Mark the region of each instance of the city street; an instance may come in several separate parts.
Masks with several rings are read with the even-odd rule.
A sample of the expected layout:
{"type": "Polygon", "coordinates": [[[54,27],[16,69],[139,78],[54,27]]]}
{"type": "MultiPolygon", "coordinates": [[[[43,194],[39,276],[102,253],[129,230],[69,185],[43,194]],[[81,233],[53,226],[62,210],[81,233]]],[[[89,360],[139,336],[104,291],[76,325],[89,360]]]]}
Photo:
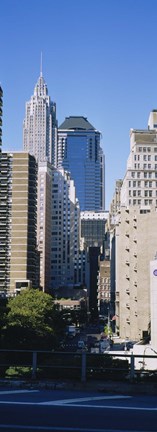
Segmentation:
{"type": "Polygon", "coordinates": [[[28,431],[49,431],[90,432],[130,432],[149,432],[156,431],[157,419],[157,402],[155,396],[135,396],[104,394],[96,392],[71,391],[59,390],[49,391],[1,389],[0,394],[0,431],[10,432],[14,430],[23,432],[28,431]]]}

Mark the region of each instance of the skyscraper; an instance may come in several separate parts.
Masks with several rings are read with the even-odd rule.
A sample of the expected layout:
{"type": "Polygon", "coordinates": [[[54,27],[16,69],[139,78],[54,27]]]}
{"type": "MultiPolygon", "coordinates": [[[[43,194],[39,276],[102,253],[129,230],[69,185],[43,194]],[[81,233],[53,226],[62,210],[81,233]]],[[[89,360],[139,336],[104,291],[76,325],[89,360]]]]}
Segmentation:
{"type": "Polygon", "coordinates": [[[2,138],[2,111],[3,101],[2,99],[3,95],[3,91],[1,85],[0,87],[0,154],[1,154],[2,138]]]}
{"type": "Polygon", "coordinates": [[[7,292],[15,293],[16,289],[25,286],[31,285],[35,288],[39,287],[38,272],[38,258],[36,238],[36,226],[37,210],[36,206],[37,190],[37,167],[34,157],[25,152],[15,152],[11,153],[2,153],[1,160],[0,181],[1,185],[0,192],[0,294],[7,292]]]}
{"type": "Polygon", "coordinates": [[[121,189],[121,204],[117,214],[115,231],[116,247],[116,320],[117,330],[119,327],[120,336],[124,338],[127,337],[134,340],[138,339],[147,334],[150,320],[150,261],[153,260],[157,250],[157,233],[156,229],[157,223],[157,111],[153,110],[149,115],[148,129],[144,130],[135,130],[131,129],[130,136],[130,153],[128,159],[126,172],[121,189]]]}
{"type": "Polygon", "coordinates": [[[39,162],[48,161],[56,167],[56,156],[57,134],[56,106],[56,104],[50,100],[50,96],[48,96],[48,89],[42,74],[42,69],[39,78],[34,90],[34,94],[31,98],[29,102],[26,103],[26,113],[23,125],[23,144],[24,150],[35,156],[36,160],[39,162]]]}
{"type": "Polygon", "coordinates": [[[64,122],[59,126],[58,131],[57,167],[63,166],[65,170],[69,171],[73,180],[74,180],[76,189],[76,195],[79,201],[81,211],[100,211],[105,209],[105,198],[104,159],[104,155],[100,143],[101,136],[100,132],[91,125],[85,117],[71,116],[66,118],[64,122]]]}

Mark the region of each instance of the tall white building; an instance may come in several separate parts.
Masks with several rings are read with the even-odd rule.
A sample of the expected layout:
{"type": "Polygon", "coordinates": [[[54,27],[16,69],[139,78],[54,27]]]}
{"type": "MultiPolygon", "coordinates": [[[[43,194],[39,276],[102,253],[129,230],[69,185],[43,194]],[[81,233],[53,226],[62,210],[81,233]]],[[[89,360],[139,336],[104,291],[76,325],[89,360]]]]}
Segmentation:
{"type": "Polygon", "coordinates": [[[52,236],[51,259],[51,285],[52,289],[56,289],[60,287],[63,287],[74,284],[74,274],[75,262],[78,263],[79,253],[79,233],[80,229],[79,222],[79,212],[80,212],[78,200],[76,199],[74,182],[71,178],[69,173],[65,172],[63,168],[59,169],[53,169],[52,176],[52,236]]]}
{"type": "Polygon", "coordinates": [[[55,166],[56,164],[56,157],[57,135],[56,105],[55,103],[51,101],[46,84],[41,71],[40,76],[36,85],[34,89],[34,94],[31,98],[29,102],[26,103],[26,112],[24,121],[23,126],[23,144],[24,150],[35,156],[37,162],[49,161],[51,163],[55,166]]]}
{"type": "Polygon", "coordinates": [[[38,250],[40,254],[40,286],[44,292],[49,292],[51,289],[51,261],[52,229],[52,176],[53,170],[52,165],[48,162],[40,162],[38,166],[38,188],[37,211],[37,236],[38,250]]]}
{"type": "Polygon", "coordinates": [[[150,261],[152,261],[155,255],[157,247],[157,142],[157,111],[152,111],[149,117],[148,130],[131,130],[130,135],[130,152],[127,164],[127,168],[121,190],[121,205],[117,217],[115,233],[116,243],[116,324],[121,337],[127,337],[133,339],[138,339],[147,334],[148,327],[150,322],[150,261]]]}

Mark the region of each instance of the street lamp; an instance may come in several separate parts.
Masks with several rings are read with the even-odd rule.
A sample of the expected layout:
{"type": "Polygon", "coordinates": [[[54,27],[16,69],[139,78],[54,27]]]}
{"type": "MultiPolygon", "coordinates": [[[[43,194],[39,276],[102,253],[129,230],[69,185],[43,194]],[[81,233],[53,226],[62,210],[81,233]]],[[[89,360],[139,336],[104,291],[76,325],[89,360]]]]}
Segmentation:
{"type": "Polygon", "coordinates": [[[126,352],[127,347],[126,349],[126,329],[124,325],[124,338],[125,336],[124,343],[124,349],[126,352]]]}

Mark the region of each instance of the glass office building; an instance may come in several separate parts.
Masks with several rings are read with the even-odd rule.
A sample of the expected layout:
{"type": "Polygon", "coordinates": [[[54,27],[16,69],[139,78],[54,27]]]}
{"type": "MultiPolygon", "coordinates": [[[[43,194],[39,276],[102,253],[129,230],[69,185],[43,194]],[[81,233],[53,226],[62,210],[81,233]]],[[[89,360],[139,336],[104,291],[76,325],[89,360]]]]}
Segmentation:
{"type": "Polygon", "coordinates": [[[63,166],[65,170],[69,171],[73,180],[74,180],[76,189],[76,194],[80,204],[81,211],[89,210],[96,211],[104,210],[105,206],[105,196],[104,189],[105,191],[104,160],[104,155],[100,145],[101,133],[92,126],[85,117],[67,117],[63,123],[59,126],[58,133],[58,140],[57,161],[58,167],[63,166]]]}

